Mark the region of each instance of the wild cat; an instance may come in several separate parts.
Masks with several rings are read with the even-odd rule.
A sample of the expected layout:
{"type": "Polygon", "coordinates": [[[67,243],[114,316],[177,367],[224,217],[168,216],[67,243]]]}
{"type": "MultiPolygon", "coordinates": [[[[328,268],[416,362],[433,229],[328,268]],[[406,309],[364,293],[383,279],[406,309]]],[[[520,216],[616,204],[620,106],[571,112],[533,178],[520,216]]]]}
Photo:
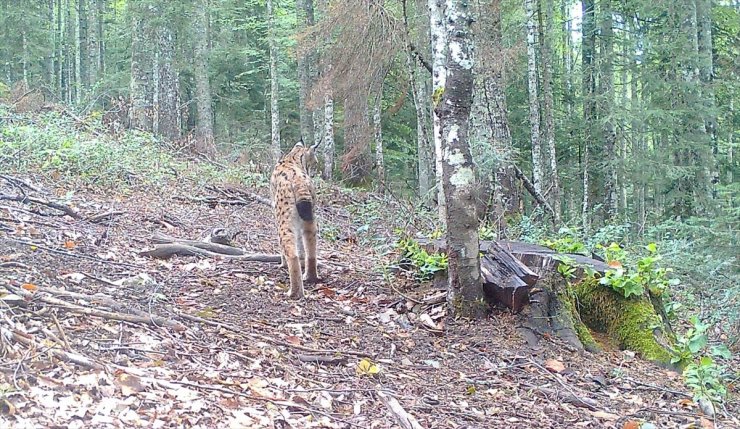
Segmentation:
{"type": "Polygon", "coordinates": [[[315,189],[308,170],[317,165],[316,150],[320,142],[307,148],[301,140],[286,154],[279,161],[272,174],[270,184],[281,252],[282,267],[287,266],[290,278],[289,298],[294,299],[301,299],[304,295],[303,282],[318,282],[317,263],[317,223],[315,217],[315,206],[316,200],[315,189]],[[305,271],[301,277],[301,261],[305,256],[305,271]]]}

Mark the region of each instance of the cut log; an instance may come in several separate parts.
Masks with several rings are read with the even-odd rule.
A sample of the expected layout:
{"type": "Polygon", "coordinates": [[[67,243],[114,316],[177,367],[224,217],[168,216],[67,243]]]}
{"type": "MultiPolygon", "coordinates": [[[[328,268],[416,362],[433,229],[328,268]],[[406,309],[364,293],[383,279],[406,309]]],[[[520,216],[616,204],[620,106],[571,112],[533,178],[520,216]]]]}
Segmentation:
{"type": "MultiPolygon", "coordinates": [[[[495,242],[489,241],[482,241],[481,246],[482,257],[480,261],[484,292],[489,301],[501,303],[514,313],[518,313],[528,301],[529,293],[539,277],[536,273],[531,270],[506,249],[495,242]]],[[[419,240],[419,245],[428,252],[435,253],[441,253],[446,251],[446,245],[443,240],[419,240]]]]}

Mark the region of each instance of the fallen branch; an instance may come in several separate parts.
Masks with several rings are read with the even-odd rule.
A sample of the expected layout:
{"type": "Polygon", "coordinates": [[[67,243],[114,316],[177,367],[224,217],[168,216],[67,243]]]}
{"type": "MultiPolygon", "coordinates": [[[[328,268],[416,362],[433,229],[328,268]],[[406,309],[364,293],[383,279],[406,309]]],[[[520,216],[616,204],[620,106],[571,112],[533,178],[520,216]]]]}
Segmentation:
{"type": "MultiPolygon", "coordinates": [[[[139,255],[146,256],[158,259],[167,259],[173,256],[193,256],[216,257],[220,257],[250,261],[274,263],[280,263],[281,259],[280,255],[270,254],[262,254],[258,253],[252,254],[245,253],[239,254],[227,254],[214,252],[201,248],[189,245],[177,243],[178,244],[169,244],[155,245],[154,249],[139,252],[139,255]]],[[[218,246],[227,247],[229,246],[218,245],[211,243],[202,243],[210,246],[218,246]]],[[[242,249],[232,248],[240,251],[242,249]]]]}
{"type": "Polygon", "coordinates": [[[25,298],[32,299],[70,311],[74,313],[94,316],[106,319],[145,324],[156,326],[166,326],[179,331],[183,331],[187,329],[185,326],[178,322],[154,315],[136,315],[96,309],[75,304],[56,298],[46,295],[39,289],[35,292],[30,292],[22,288],[13,286],[6,284],[5,287],[8,291],[24,297],[25,298]]]}
{"type": "Polygon", "coordinates": [[[347,357],[345,356],[313,355],[315,354],[298,354],[297,357],[299,361],[309,363],[319,363],[329,365],[345,365],[347,362],[347,357]]]}
{"type": "Polygon", "coordinates": [[[423,429],[423,428],[415,417],[407,412],[395,398],[380,391],[375,392],[384,403],[390,412],[395,418],[398,424],[405,429],[423,429]]]}
{"type": "Polygon", "coordinates": [[[155,233],[152,238],[152,241],[156,244],[175,244],[195,247],[215,253],[228,255],[239,256],[247,254],[243,249],[219,243],[184,239],[180,239],[160,233],[155,233]]]}
{"type": "Polygon", "coordinates": [[[117,262],[83,254],[73,253],[67,250],[64,251],[52,248],[32,242],[30,242],[9,237],[5,239],[13,242],[26,245],[52,253],[70,257],[84,259],[102,263],[143,270],[144,268],[140,266],[123,262],[117,262]]]}
{"type": "Polygon", "coordinates": [[[239,197],[245,198],[248,200],[252,200],[259,203],[272,207],[272,200],[268,198],[263,197],[257,194],[240,189],[232,188],[224,189],[218,188],[214,186],[208,186],[206,189],[217,192],[230,198],[235,198],[239,199],[239,197]]]}
{"type": "Polygon", "coordinates": [[[46,206],[63,212],[76,220],[82,219],[82,216],[74,209],[66,205],[31,196],[17,195],[0,195],[0,200],[14,201],[24,203],[34,203],[46,206]]]}
{"type": "Polygon", "coordinates": [[[35,192],[42,192],[42,190],[26,181],[12,176],[6,175],[0,175],[0,177],[10,183],[18,187],[22,187],[23,186],[35,192]]]}
{"type": "Polygon", "coordinates": [[[523,182],[524,186],[536,201],[540,205],[545,209],[552,218],[553,222],[557,222],[557,217],[552,207],[545,199],[536,189],[532,183],[526,175],[522,171],[518,166],[514,165],[515,173],[517,177],[523,182]]]}
{"type": "Polygon", "coordinates": [[[89,368],[99,370],[103,370],[104,366],[84,356],[77,353],[65,351],[57,348],[50,348],[35,341],[32,337],[27,334],[23,333],[0,326],[0,335],[9,340],[13,340],[30,347],[50,353],[55,357],[64,361],[74,363],[89,368]]]}
{"type": "Polygon", "coordinates": [[[86,218],[85,220],[89,222],[94,223],[101,221],[105,219],[120,215],[124,213],[123,211],[110,210],[103,213],[91,216],[86,218]]]}

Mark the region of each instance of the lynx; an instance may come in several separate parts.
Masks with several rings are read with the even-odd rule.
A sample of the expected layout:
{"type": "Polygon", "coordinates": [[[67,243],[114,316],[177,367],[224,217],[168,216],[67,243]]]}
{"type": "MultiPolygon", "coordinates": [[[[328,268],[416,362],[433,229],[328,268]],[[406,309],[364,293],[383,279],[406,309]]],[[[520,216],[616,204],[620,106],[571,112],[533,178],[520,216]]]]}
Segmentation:
{"type": "Polygon", "coordinates": [[[286,154],[279,161],[272,174],[270,184],[281,252],[282,267],[288,266],[290,281],[289,298],[294,299],[301,299],[304,295],[303,282],[318,282],[316,245],[317,225],[315,218],[315,190],[308,170],[317,164],[316,151],[317,144],[307,148],[301,140],[286,154]],[[301,278],[301,261],[305,257],[305,272],[301,278]]]}

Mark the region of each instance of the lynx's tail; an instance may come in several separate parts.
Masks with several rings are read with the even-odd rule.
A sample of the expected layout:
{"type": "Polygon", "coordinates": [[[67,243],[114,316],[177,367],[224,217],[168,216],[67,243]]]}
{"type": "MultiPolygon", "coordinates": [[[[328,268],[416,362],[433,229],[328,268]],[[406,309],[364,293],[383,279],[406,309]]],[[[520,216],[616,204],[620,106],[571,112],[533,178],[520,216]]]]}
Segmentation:
{"type": "Polygon", "coordinates": [[[296,201],[296,208],[298,213],[300,217],[303,221],[312,221],[314,218],[313,207],[313,203],[311,200],[304,199],[296,201]]]}

